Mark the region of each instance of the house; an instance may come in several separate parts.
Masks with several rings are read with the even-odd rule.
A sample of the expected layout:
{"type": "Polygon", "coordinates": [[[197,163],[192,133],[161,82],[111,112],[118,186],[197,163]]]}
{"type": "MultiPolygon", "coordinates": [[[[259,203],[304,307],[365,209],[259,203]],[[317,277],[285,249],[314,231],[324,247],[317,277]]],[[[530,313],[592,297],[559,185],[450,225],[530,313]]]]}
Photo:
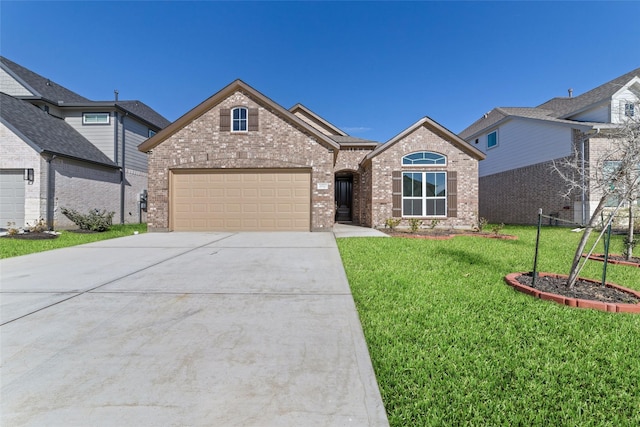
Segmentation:
{"type": "Polygon", "coordinates": [[[554,98],[536,107],[512,108],[501,107],[495,108],[460,133],[460,137],[486,154],[486,159],[480,164],[479,175],[480,216],[496,223],[533,224],[537,222],[538,209],[542,209],[544,213],[574,223],[585,224],[598,204],[601,195],[587,181],[584,189],[565,196],[566,183],[553,168],[554,162],[574,156],[584,159],[585,176],[598,168],[599,153],[611,144],[607,130],[615,127],[629,117],[636,117],[640,95],[640,67],[574,98],[571,88],[568,97],[554,98]]]}
{"type": "Polygon", "coordinates": [[[85,213],[91,209],[115,211],[114,222],[126,223],[145,221],[145,216],[139,198],[147,189],[147,156],[136,149],[139,144],[169,124],[165,118],[140,101],[104,101],[92,101],[3,57],[0,57],[0,150],[3,154],[0,158],[0,227],[24,227],[44,218],[51,229],[74,226],[60,211],[61,206],[85,213]]]}
{"type": "Polygon", "coordinates": [[[149,193],[148,228],[153,231],[284,230],[331,231],[336,220],[371,227],[384,227],[387,219],[397,217],[406,226],[411,218],[438,222],[440,226],[470,228],[476,222],[478,161],[485,157],[480,151],[426,116],[384,144],[351,136],[299,103],[288,110],[242,81],[236,80],[191,110],[157,134],[140,145],[138,149],[149,154],[149,193]]]}

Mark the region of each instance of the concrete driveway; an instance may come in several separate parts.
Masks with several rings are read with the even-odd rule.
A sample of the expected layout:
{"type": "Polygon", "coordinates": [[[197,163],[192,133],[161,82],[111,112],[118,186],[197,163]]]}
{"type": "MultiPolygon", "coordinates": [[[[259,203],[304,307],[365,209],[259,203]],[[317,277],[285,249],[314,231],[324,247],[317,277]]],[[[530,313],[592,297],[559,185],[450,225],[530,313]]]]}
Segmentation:
{"type": "Polygon", "coordinates": [[[364,339],[333,234],[329,233],[149,233],[0,261],[1,426],[383,426],[388,424],[364,339]]]}

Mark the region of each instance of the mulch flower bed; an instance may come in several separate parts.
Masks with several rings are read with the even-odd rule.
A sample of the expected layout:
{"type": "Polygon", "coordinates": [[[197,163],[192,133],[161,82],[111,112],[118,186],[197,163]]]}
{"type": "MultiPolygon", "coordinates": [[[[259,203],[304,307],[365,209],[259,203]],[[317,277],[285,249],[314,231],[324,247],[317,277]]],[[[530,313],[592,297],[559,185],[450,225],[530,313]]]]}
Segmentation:
{"type": "Polygon", "coordinates": [[[44,232],[26,232],[22,233],[12,234],[7,234],[1,237],[6,238],[24,240],[39,240],[54,239],[58,237],[58,234],[54,233],[44,232]]]}
{"type": "Polygon", "coordinates": [[[506,282],[517,290],[542,299],[555,301],[557,303],[574,307],[589,308],[612,312],[627,312],[640,313],[640,292],[609,283],[604,286],[599,281],[579,278],[573,288],[569,288],[567,276],[548,273],[540,273],[533,286],[533,278],[531,273],[513,273],[505,277],[506,282]]]}
{"type": "Polygon", "coordinates": [[[413,233],[409,231],[403,231],[385,229],[380,230],[393,237],[399,237],[419,239],[442,240],[448,240],[458,236],[467,236],[489,238],[501,240],[517,240],[518,236],[511,235],[480,232],[473,232],[461,230],[420,230],[413,233]]]}
{"type": "MultiPolygon", "coordinates": [[[[623,255],[613,254],[609,254],[606,262],[613,264],[626,265],[631,266],[640,267],[640,258],[636,257],[632,257],[629,261],[623,255]]],[[[604,254],[593,254],[589,256],[589,260],[593,260],[603,262],[605,257],[604,254]]],[[[586,257],[586,253],[581,256],[586,257]]]]}

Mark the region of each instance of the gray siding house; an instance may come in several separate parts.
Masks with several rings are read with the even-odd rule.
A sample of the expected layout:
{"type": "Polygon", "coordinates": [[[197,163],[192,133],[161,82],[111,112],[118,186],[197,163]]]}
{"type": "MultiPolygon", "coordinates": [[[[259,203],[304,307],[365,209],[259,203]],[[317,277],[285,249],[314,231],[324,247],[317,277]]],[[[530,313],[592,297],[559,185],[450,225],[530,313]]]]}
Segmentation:
{"type": "Polygon", "coordinates": [[[0,94],[2,105],[0,112],[0,211],[0,228],[6,228],[10,223],[15,227],[25,227],[41,219],[46,220],[50,228],[66,228],[74,226],[60,211],[61,206],[85,212],[92,208],[115,212],[114,223],[145,222],[147,214],[141,209],[140,196],[147,188],[147,155],[137,150],[138,145],[168,125],[169,121],[140,101],[103,101],[92,101],[52,81],[5,58],[0,56],[0,94]]]}

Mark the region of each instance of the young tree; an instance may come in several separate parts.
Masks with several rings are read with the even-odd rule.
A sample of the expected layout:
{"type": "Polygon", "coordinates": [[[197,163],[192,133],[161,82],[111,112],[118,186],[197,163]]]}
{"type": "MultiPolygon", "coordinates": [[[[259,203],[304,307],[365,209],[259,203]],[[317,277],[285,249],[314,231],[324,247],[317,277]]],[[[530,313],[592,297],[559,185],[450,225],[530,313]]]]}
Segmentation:
{"type": "MultiPolygon", "coordinates": [[[[609,204],[616,206],[614,213],[626,202],[630,208],[630,219],[627,240],[627,257],[631,256],[634,243],[632,210],[639,193],[640,185],[640,113],[637,102],[632,108],[627,107],[621,118],[620,123],[604,127],[599,131],[602,135],[602,146],[589,146],[589,162],[586,158],[584,146],[575,148],[575,154],[555,163],[554,168],[568,185],[566,195],[574,194],[578,191],[584,194],[598,194],[600,198],[598,204],[585,225],[585,229],[573,259],[568,280],[569,287],[574,287],[580,271],[580,261],[588,240],[594,228],[599,224],[601,215],[609,204]]],[[[590,138],[590,145],[595,139],[590,138]]],[[[585,139],[592,136],[586,134],[585,139]]]]}

